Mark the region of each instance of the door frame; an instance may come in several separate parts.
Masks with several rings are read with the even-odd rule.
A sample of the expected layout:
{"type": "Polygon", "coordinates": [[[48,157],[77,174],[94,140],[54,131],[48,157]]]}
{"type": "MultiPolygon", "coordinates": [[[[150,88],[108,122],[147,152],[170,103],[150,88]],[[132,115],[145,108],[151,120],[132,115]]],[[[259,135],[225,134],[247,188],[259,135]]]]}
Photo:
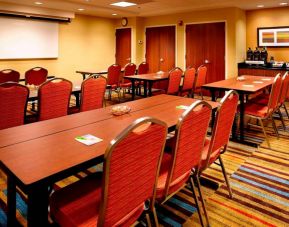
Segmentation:
{"type": "MultiPolygon", "coordinates": [[[[164,27],[174,26],[175,28],[175,60],[174,58],[175,63],[175,67],[178,67],[177,56],[177,44],[178,42],[177,37],[177,24],[166,24],[164,25],[159,25],[145,26],[144,29],[144,40],[146,40],[146,30],[148,28],[164,27]]],[[[145,53],[144,58],[146,62],[146,41],[144,43],[144,55],[145,53]]]]}
{"type": "Polygon", "coordinates": [[[227,20],[218,20],[214,21],[208,21],[194,22],[184,23],[185,28],[184,31],[184,54],[185,52],[184,61],[184,67],[186,67],[186,29],[187,25],[203,24],[212,23],[217,23],[224,22],[225,24],[225,60],[225,79],[227,79],[227,74],[228,62],[228,58],[227,60],[228,55],[227,50],[228,50],[227,45],[228,40],[227,37],[227,20]]]}
{"type": "MultiPolygon", "coordinates": [[[[130,52],[131,58],[131,62],[134,63],[135,63],[135,45],[133,45],[133,33],[134,31],[132,27],[130,26],[126,26],[128,27],[115,27],[115,45],[116,43],[116,30],[121,29],[126,29],[130,28],[131,30],[131,54],[130,52]]],[[[116,53],[116,44],[115,46],[115,55],[116,53]]],[[[114,57],[116,61],[116,56],[114,56],[114,57]]]]}

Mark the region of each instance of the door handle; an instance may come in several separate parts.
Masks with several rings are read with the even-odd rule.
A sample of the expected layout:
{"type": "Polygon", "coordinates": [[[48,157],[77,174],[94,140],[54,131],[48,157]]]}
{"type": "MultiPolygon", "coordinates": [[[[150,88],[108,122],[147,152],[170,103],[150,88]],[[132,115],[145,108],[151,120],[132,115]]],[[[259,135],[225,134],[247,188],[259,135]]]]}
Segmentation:
{"type": "Polygon", "coordinates": [[[164,62],[164,59],[162,58],[160,58],[160,62],[164,62]]]}
{"type": "Polygon", "coordinates": [[[131,61],[131,58],[128,58],[125,60],[130,61],[131,61]]]}
{"type": "Polygon", "coordinates": [[[209,64],[210,62],[210,61],[206,59],[204,62],[205,64],[209,64]]]}

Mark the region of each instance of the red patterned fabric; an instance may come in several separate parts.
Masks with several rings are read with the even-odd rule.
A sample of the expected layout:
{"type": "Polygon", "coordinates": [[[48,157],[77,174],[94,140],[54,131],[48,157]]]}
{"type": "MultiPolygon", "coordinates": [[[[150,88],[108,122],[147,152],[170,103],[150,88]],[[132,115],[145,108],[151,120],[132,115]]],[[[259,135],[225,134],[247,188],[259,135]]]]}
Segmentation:
{"type": "Polygon", "coordinates": [[[199,170],[201,171],[207,168],[207,161],[209,166],[210,165],[216,161],[220,154],[221,149],[218,149],[214,151],[212,151],[209,157],[209,159],[208,157],[209,149],[211,140],[210,139],[206,139],[204,146],[204,148],[202,154],[201,161],[199,166],[199,170]],[[208,159],[208,161],[206,160],[208,159]]]}
{"type": "Polygon", "coordinates": [[[16,83],[2,83],[0,86],[0,129],[4,129],[7,128],[17,126],[24,124],[24,118],[26,110],[27,99],[29,95],[29,90],[26,86],[20,85],[16,83]]]}
{"type": "Polygon", "coordinates": [[[19,72],[16,71],[11,69],[7,69],[0,71],[0,85],[1,83],[10,82],[14,82],[18,83],[19,81],[20,76],[19,72]]]}
{"type": "Polygon", "coordinates": [[[278,105],[279,97],[281,90],[282,80],[280,75],[279,74],[275,77],[270,94],[269,100],[268,107],[270,113],[272,112],[276,109],[278,105]]]}
{"type": "Polygon", "coordinates": [[[188,179],[190,175],[192,169],[199,165],[206,135],[211,115],[211,108],[208,106],[201,103],[189,112],[185,112],[183,116],[183,120],[178,123],[177,129],[175,137],[177,141],[176,146],[172,153],[173,154],[165,154],[162,162],[160,175],[157,188],[157,196],[162,199],[168,195],[174,192],[184,185],[188,179]],[[166,195],[164,194],[167,186],[168,188],[168,194],[166,195]],[[175,159],[173,164],[174,157],[175,159]]]}
{"type": "Polygon", "coordinates": [[[83,81],[82,85],[81,98],[81,102],[80,111],[86,111],[101,108],[103,107],[103,103],[106,87],[106,79],[103,77],[93,78],[95,77],[91,77],[83,81]]]}
{"type": "Polygon", "coordinates": [[[149,66],[147,62],[143,62],[139,65],[138,70],[138,74],[147,74],[149,71],[149,66]]]}
{"type": "MultiPolygon", "coordinates": [[[[135,73],[136,71],[136,65],[132,63],[129,63],[125,66],[124,71],[124,76],[129,76],[137,74],[135,73]]],[[[131,85],[131,84],[130,80],[126,79],[124,79],[120,86],[123,87],[130,87],[131,85]]]]}
{"type": "Polygon", "coordinates": [[[48,81],[41,85],[38,92],[39,102],[39,120],[46,120],[63,116],[67,115],[70,98],[72,88],[72,84],[70,81],[63,79],[55,78],[55,79],[48,81]]]}
{"type": "Polygon", "coordinates": [[[179,93],[179,89],[182,76],[183,72],[180,68],[176,68],[172,70],[171,70],[169,74],[168,83],[167,94],[177,95],[179,93]]]}
{"type": "Polygon", "coordinates": [[[233,123],[236,111],[237,111],[238,99],[238,95],[235,93],[231,93],[231,91],[222,99],[221,104],[217,112],[216,119],[214,127],[211,141],[210,148],[212,152],[222,148],[224,146],[228,143],[233,123]]]}
{"type": "Polygon", "coordinates": [[[202,85],[204,85],[206,83],[207,71],[207,67],[203,65],[199,67],[197,71],[197,75],[196,86],[195,86],[197,90],[201,89],[202,85]]]}
{"type": "Polygon", "coordinates": [[[245,105],[245,114],[250,115],[251,115],[262,118],[266,118],[268,114],[268,106],[266,105],[262,105],[258,103],[249,103],[245,105]]]}
{"type": "Polygon", "coordinates": [[[285,102],[288,89],[289,81],[289,76],[287,72],[283,75],[282,80],[282,84],[281,88],[280,97],[278,103],[278,105],[280,105],[284,103],[285,102]]]}
{"type": "Polygon", "coordinates": [[[189,68],[185,71],[183,83],[181,94],[182,95],[186,95],[186,94],[191,92],[193,88],[195,79],[196,72],[195,68],[189,68]]]}
{"type": "Polygon", "coordinates": [[[108,68],[107,82],[107,85],[112,85],[110,86],[118,87],[119,85],[120,76],[121,70],[121,66],[116,64],[112,65],[108,68]]]}
{"type": "Polygon", "coordinates": [[[25,72],[25,84],[30,84],[39,85],[43,83],[47,80],[48,71],[46,69],[39,67],[35,67],[25,72]]]}

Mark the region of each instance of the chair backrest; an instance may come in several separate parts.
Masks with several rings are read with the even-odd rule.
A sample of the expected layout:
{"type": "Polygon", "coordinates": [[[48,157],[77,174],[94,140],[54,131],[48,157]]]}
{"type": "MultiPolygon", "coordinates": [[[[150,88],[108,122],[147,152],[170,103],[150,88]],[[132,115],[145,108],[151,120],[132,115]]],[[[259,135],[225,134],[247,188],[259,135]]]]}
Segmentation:
{"type": "Polygon", "coordinates": [[[147,74],[149,71],[149,66],[147,62],[142,62],[138,67],[138,74],[147,74]]]}
{"type": "Polygon", "coordinates": [[[35,67],[25,72],[25,84],[30,84],[39,85],[45,82],[47,79],[48,72],[47,69],[40,67],[35,67]]]}
{"type": "Polygon", "coordinates": [[[106,78],[102,76],[94,77],[96,76],[91,76],[82,82],[81,89],[81,98],[80,111],[86,111],[101,108],[103,107],[103,103],[106,87],[106,78]]]}
{"type": "Polygon", "coordinates": [[[42,84],[39,88],[38,92],[39,108],[38,112],[39,116],[38,117],[40,121],[42,120],[46,120],[63,116],[67,115],[70,99],[72,88],[72,83],[68,80],[61,78],[55,78],[50,80],[49,80],[42,84]]]}
{"type": "Polygon", "coordinates": [[[217,110],[215,121],[213,128],[212,135],[207,158],[206,162],[206,166],[208,165],[211,154],[216,151],[221,149],[223,147],[227,146],[229,139],[234,119],[237,109],[239,97],[237,92],[232,90],[230,90],[222,99],[220,102],[220,105],[217,110]]]}
{"type": "Polygon", "coordinates": [[[181,186],[186,183],[191,172],[192,168],[196,168],[199,164],[201,157],[206,136],[211,116],[212,108],[209,104],[204,101],[199,100],[192,104],[182,115],[177,123],[175,139],[175,145],[173,151],[173,160],[169,169],[166,185],[164,198],[165,198],[176,190],[177,192],[180,188],[173,188],[176,183],[181,186]]]}
{"type": "Polygon", "coordinates": [[[276,107],[278,106],[278,102],[281,90],[282,83],[282,79],[280,75],[280,73],[279,73],[275,76],[274,80],[270,94],[268,104],[268,113],[266,114],[270,114],[275,111],[276,107]]]}
{"type": "Polygon", "coordinates": [[[120,77],[121,71],[121,66],[117,64],[115,64],[111,65],[108,69],[107,82],[108,85],[114,85],[118,86],[119,84],[120,77]]]}
{"type": "Polygon", "coordinates": [[[20,76],[19,72],[16,71],[11,69],[5,69],[1,71],[0,72],[0,83],[10,82],[14,82],[18,83],[19,81],[20,76]]]}
{"type": "Polygon", "coordinates": [[[173,69],[169,72],[168,81],[168,83],[167,94],[178,95],[180,86],[180,83],[182,78],[183,72],[180,68],[177,67],[173,69]]]}
{"type": "Polygon", "coordinates": [[[137,120],[120,134],[116,139],[112,140],[105,153],[103,180],[102,200],[100,206],[100,210],[98,226],[128,226],[134,223],[138,217],[134,211],[137,210],[138,214],[140,209],[142,209],[145,201],[151,198],[151,208],[154,205],[155,189],[166,138],[167,128],[165,123],[150,117],[146,117],[137,120]]]}
{"type": "Polygon", "coordinates": [[[182,92],[187,91],[192,91],[194,84],[196,76],[196,72],[195,68],[191,67],[190,67],[188,68],[187,68],[184,74],[183,86],[182,87],[182,92]]]}
{"type": "Polygon", "coordinates": [[[129,63],[125,65],[124,70],[124,75],[127,76],[135,75],[136,73],[136,65],[133,63],[129,63]]]}
{"type": "Polygon", "coordinates": [[[197,75],[195,87],[198,88],[199,88],[206,83],[207,69],[208,68],[204,65],[202,65],[198,67],[197,71],[197,75]]]}
{"type": "Polygon", "coordinates": [[[285,102],[287,93],[288,92],[289,78],[288,72],[286,72],[282,77],[282,83],[281,90],[279,98],[278,105],[282,105],[285,102]]]}
{"type": "Polygon", "coordinates": [[[0,83],[0,87],[0,129],[3,129],[20,125],[24,124],[24,119],[26,111],[27,100],[29,96],[29,90],[27,87],[14,82],[8,82],[4,83],[0,83]]]}

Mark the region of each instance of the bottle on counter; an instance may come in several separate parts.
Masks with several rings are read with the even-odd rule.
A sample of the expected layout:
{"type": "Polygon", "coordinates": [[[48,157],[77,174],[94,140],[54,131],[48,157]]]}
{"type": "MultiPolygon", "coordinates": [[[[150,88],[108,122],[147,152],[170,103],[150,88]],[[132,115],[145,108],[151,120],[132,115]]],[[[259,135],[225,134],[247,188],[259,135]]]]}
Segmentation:
{"type": "Polygon", "coordinates": [[[255,61],[259,61],[260,59],[260,52],[257,46],[256,48],[253,55],[254,55],[253,60],[255,61]]]}
{"type": "Polygon", "coordinates": [[[249,47],[247,51],[247,57],[246,58],[248,61],[253,60],[253,52],[251,48],[249,47]]]}
{"type": "Polygon", "coordinates": [[[264,65],[265,64],[267,63],[268,53],[266,47],[263,47],[263,48],[260,55],[260,60],[264,61],[264,65]]]}

